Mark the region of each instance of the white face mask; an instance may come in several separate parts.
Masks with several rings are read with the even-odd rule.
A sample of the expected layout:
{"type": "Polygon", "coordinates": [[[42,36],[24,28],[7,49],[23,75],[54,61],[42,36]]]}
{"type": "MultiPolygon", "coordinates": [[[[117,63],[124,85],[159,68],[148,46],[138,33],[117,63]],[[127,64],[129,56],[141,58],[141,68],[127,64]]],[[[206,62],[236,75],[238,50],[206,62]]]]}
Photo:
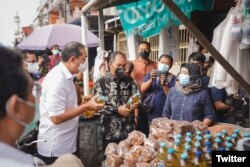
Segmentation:
{"type": "Polygon", "coordinates": [[[79,72],[83,72],[82,73],[86,70],[88,65],[86,61],[83,63],[82,62],[78,68],[79,72]]]}
{"type": "Polygon", "coordinates": [[[52,50],[52,54],[55,55],[59,55],[60,51],[56,49],[54,50],[52,50]]]}
{"type": "Polygon", "coordinates": [[[38,73],[39,69],[39,67],[38,63],[27,63],[28,66],[27,69],[28,72],[33,74],[38,73]]]}
{"type": "Polygon", "coordinates": [[[158,71],[159,71],[163,73],[167,72],[169,69],[169,65],[163,63],[159,63],[158,66],[158,71]]]}

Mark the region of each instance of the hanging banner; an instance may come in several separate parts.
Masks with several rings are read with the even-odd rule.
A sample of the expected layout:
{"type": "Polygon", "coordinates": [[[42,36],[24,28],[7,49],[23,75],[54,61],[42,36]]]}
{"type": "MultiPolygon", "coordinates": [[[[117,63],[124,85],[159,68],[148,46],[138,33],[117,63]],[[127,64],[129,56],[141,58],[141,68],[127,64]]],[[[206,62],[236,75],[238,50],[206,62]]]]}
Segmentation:
{"type": "MultiPolygon", "coordinates": [[[[118,10],[123,29],[127,37],[128,36],[134,34],[138,34],[143,36],[144,38],[152,36],[158,34],[162,28],[163,28],[175,25],[180,25],[180,22],[165,5],[161,0],[139,0],[136,2],[130,3],[123,5],[117,6],[117,10],[118,10]]],[[[192,11],[196,10],[205,11],[213,9],[213,4],[214,0],[173,0],[179,7],[184,13],[184,14],[190,18],[192,11]]]]}

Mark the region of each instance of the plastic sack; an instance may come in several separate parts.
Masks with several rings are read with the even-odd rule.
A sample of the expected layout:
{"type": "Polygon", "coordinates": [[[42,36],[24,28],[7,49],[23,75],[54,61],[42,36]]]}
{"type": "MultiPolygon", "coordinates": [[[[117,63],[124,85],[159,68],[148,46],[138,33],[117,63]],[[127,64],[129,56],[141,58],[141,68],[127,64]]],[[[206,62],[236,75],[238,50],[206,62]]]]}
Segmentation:
{"type": "Polygon", "coordinates": [[[126,153],[129,152],[130,148],[130,144],[125,140],[121,141],[120,141],[117,147],[117,155],[118,155],[123,158],[124,158],[126,153]]]}
{"type": "Polygon", "coordinates": [[[128,141],[130,145],[141,145],[143,144],[146,137],[145,134],[139,131],[133,130],[135,131],[130,132],[128,135],[127,141],[128,141]]]}
{"type": "Polygon", "coordinates": [[[117,152],[117,144],[115,143],[109,143],[106,148],[105,151],[104,155],[105,153],[105,155],[116,154],[117,152]]]}
{"type": "Polygon", "coordinates": [[[123,159],[117,155],[115,154],[110,154],[112,155],[107,155],[107,157],[106,162],[105,162],[107,167],[120,167],[121,164],[122,166],[123,160],[123,159]]]}

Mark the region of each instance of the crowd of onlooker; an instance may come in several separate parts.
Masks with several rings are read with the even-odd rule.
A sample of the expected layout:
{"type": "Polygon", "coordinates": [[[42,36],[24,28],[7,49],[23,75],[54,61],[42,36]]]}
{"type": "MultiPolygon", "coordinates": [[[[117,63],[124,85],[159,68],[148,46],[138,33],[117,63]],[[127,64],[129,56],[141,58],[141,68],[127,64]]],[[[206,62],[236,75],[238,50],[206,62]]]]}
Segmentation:
{"type": "Polygon", "coordinates": [[[181,65],[180,70],[176,76],[169,72],[173,64],[173,57],[166,54],[161,55],[157,62],[150,60],[150,43],[143,41],[139,44],[137,59],[128,62],[126,54],[118,51],[110,54],[107,68],[103,74],[94,84],[94,96],[84,97],[89,101],[81,104],[81,96],[73,83],[82,80],[82,74],[86,69],[86,47],[78,42],[71,42],[65,45],[64,49],[60,51],[59,46],[55,45],[47,52],[37,55],[32,51],[24,50],[19,52],[1,47],[0,65],[0,101],[0,155],[4,148],[11,150],[5,156],[5,160],[14,159],[13,164],[17,162],[32,166],[33,161],[23,153],[8,145],[15,145],[16,140],[21,140],[34,125],[39,121],[38,134],[37,139],[43,142],[37,143],[37,156],[48,165],[56,161],[58,157],[68,153],[76,154],[77,133],[80,114],[90,111],[100,112],[103,149],[111,142],[118,142],[126,138],[130,132],[136,129],[148,135],[149,131],[149,126],[154,118],[163,117],[168,117],[169,119],[190,121],[201,120],[205,126],[209,126],[216,122],[237,123],[232,114],[235,108],[232,103],[227,102],[229,98],[224,89],[208,88],[213,61],[205,49],[200,52],[195,52],[188,56],[188,62],[181,65]],[[140,94],[141,103],[132,101],[136,94],[140,94]],[[105,103],[97,103],[99,97],[105,97],[105,103]],[[41,86],[41,92],[38,91],[39,82],[41,86]]]}

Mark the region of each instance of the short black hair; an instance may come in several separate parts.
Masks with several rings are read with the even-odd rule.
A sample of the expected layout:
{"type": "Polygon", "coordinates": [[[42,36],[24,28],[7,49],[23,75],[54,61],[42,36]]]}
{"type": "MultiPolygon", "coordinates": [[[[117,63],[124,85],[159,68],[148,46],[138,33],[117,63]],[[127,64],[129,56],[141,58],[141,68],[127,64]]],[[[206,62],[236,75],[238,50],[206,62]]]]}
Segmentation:
{"type": "Polygon", "coordinates": [[[55,48],[53,47],[58,47],[59,49],[59,45],[55,44],[51,46],[51,49],[55,48]]]}
{"type": "Polygon", "coordinates": [[[145,44],[148,45],[149,48],[151,48],[151,46],[149,42],[145,41],[140,41],[139,43],[139,47],[141,44],[145,44]]]}
{"type": "Polygon", "coordinates": [[[189,63],[192,59],[194,61],[198,61],[204,64],[206,59],[205,55],[200,52],[194,52],[189,56],[188,61],[189,63]]]}
{"type": "Polygon", "coordinates": [[[20,98],[26,99],[28,94],[28,89],[29,79],[27,74],[23,67],[22,55],[20,53],[10,49],[3,47],[0,46],[0,65],[1,63],[0,70],[0,119],[4,117],[6,114],[5,108],[8,100],[13,94],[17,94],[20,98]]]}
{"type": "Polygon", "coordinates": [[[171,61],[169,69],[172,67],[173,63],[173,57],[169,55],[165,54],[164,54],[160,56],[158,60],[158,61],[162,60],[160,59],[164,57],[167,58],[171,61]]]}
{"type": "Polygon", "coordinates": [[[25,49],[26,50],[21,50],[22,58],[25,60],[27,58],[27,54],[34,54],[35,56],[34,51],[25,49]]]}
{"type": "Polygon", "coordinates": [[[71,42],[67,43],[64,47],[64,48],[62,52],[62,61],[64,62],[68,61],[71,56],[73,56],[77,58],[81,56],[81,49],[84,49],[85,47],[84,45],[78,42],[71,42]]]}
{"type": "Polygon", "coordinates": [[[121,57],[125,57],[123,58],[127,59],[126,55],[122,52],[118,51],[114,52],[113,51],[110,55],[109,65],[110,63],[111,65],[114,61],[116,57],[116,56],[121,55],[123,56],[121,57]]]}

